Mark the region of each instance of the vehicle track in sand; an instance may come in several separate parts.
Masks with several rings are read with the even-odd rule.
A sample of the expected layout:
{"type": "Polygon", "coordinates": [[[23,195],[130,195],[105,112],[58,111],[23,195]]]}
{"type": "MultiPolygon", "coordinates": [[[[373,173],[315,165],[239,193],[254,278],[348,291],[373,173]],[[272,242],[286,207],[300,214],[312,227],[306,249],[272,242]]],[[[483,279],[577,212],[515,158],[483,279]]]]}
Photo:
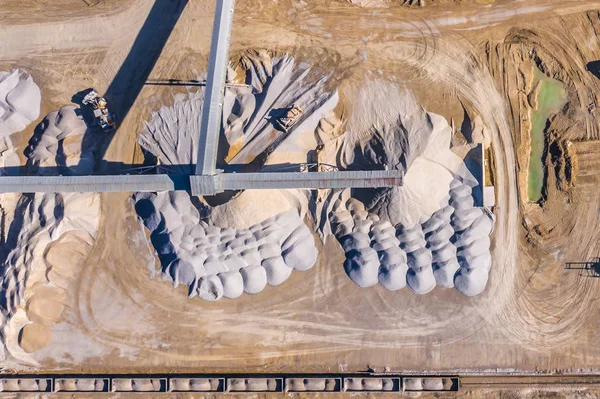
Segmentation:
{"type": "MultiPolygon", "coordinates": [[[[318,370],[344,363],[356,368],[371,361],[381,363],[402,361],[409,367],[459,367],[450,356],[442,357],[440,346],[451,353],[452,343],[468,345],[469,339],[485,328],[510,338],[517,350],[529,349],[540,352],[565,343],[582,324],[572,319],[582,320],[596,309],[595,305],[582,312],[582,306],[596,303],[593,294],[595,284],[570,276],[563,291],[551,296],[552,287],[543,287],[544,293],[531,281],[532,271],[522,269],[518,255],[519,211],[517,185],[517,165],[510,112],[498,82],[508,78],[496,78],[478,61],[477,52],[461,35],[477,16],[487,16],[479,27],[514,23],[526,15],[516,11],[518,3],[487,8],[471,7],[464,9],[465,19],[449,20],[442,10],[408,12],[403,9],[374,10],[357,19],[355,8],[309,7],[283,19],[279,27],[258,18],[255,23],[243,22],[234,27],[234,46],[282,48],[278,35],[260,36],[261,31],[294,28],[292,44],[333,46],[335,38],[342,38],[338,46],[345,56],[356,52],[356,42],[364,42],[367,55],[376,54],[378,64],[397,66],[399,79],[412,84],[454,86],[459,99],[478,112],[489,128],[493,144],[498,215],[493,244],[494,260],[486,292],[472,299],[438,290],[419,298],[406,290],[394,294],[379,288],[359,289],[345,275],[333,243],[328,243],[319,264],[306,273],[295,273],[282,287],[266,289],[262,294],[216,304],[187,299],[182,288],[174,291],[169,283],[148,279],[147,260],[135,238],[141,234],[126,194],[104,194],[101,226],[95,243],[78,279],[73,310],[75,329],[81,328],[109,351],[116,348],[129,358],[73,360],[62,367],[131,368],[165,368],[203,365],[239,370],[247,366],[294,369],[301,358],[318,370]],[[543,302],[566,303],[557,319],[556,306],[543,302]],[[368,349],[382,349],[377,358],[368,349]],[[553,334],[553,339],[540,339],[541,334],[553,334]],[[366,42],[362,38],[368,30],[371,34],[366,42]],[[415,348],[418,354],[404,349],[415,348]]],[[[12,59],[31,57],[50,46],[57,50],[80,52],[91,46],[100,51],[109,47],[112,54],[98,69],[109,78],[129,48],[151,5],[151,0],[136,0],[133,7],[104,19],[95,17],[61,23],[61,35],[74,39],[63,41],[55,32],[59,23],[48,23],[35,30],[26,25],[0,27],[1,37],[24,37],[0,43],[0,52],[12,59]],[[94,38],[94,31],[111,28],[108,38],[94,38]]],[[[600,7],[597,1],[559,2],[536,1],[529,3],[527,18],[540,21],[552,14],[563,16],[600,7]]],[[[574,218],[574,226],[588,229],[597,224],[596,207],[574,218]]],[[[186,26],[177,38],[184,47],[192,29],[186,26]]],[[[595,235],[585,238],[586,253],[593,254],[595,235]]],[[[490,367],[497,365],[489,354],[479,362],[490,367]]],[[[494,72],[503,74],[505,66],[500,64],[494,72]]],[[[181,49],[174,46],[165,50],[171,54],[181,49]]],[[[131,135],[116,140],[134,141],[131,135]]],[[[175,63],[166,70],[175,71],[175,63]]]]}
{"type": "MultiPolygon", "coordinates": [[[[551,174],[548,181],[550,197],[543,210],[534,204],[530,204],[522,193],[521,211],[529,224],[540,223],[538,229],[545,232],[542,241],[536,245],[543,251],[540,259],[529,259],[526,250],[522,252],[515,294],[511,299],[515,313],[504,313],[502,322],[507,337],[524,347],[539,351],[556,349],[570,345],[577,338],[586,340],[582,327],[599,312],[597,298],[598,282],[579,273],[565,271],[565,262],[588,260],[597,256],[600,236],[598,232],[600,197],[597,192],[580,194],[580,186],[573,190],[573,200],[567,201],[554,186],[556,177],[551,174]],[[565,234],[570,238],[565,241],[565,234]]],[[[563,134],[560,140],[584,140],[595,139],[598,134],[598,124],[593,114],[578,111],[597,101],[595,93],[599,88],[597,79],[586,70],[586,63],[595,57],[598,51],[597,45],[593,42],[578,41],[573,38],[590,37],[599,23],[587,14],[559,18],[559,24],[570,29],[571,37],[565,31],[544,26],[534,29],[514,29],[509,32],[503,43],[490,50],[492,62],[491,68],[500,71],[504,77],[502,87],[514,115],[512,119],[515,136],[520,138],[515,146],[521,154],[527,153],[529,108],[523,105],[522,97],[508,95],[524,89],[515,82],[521,80],[521,64],[525,65],[526,60],[533,60],[548,74],[562,80],[570,93],[567,108],[569,116],[561,116],[565,122],[558,121],[558,128],[563,134]]],[[[527,170],[526,165],[521,157],[519,161],[521,171],[527,170]]],[[[527,181],[523,176],[520,185],[527,181]]]]}
{"type": "MultiPolygon", "coordinates": [[[[82,326],[104,344],[149,351],[174,359],[205,361],[220,359],[258,362],[273,357],[333,353],[369,348],[390,349],[401,347],[420,347],[429,338],[440,344],[447,344],[466,339],[484,326],[496,314],[503,311],[509,301],[516,263],[516,189],[512,141],[502,99],[486,71],[480,70],[465,81],[460,72],[466,68],[478,70],[465,43],[462,47],[439,40],[435,46],[425,41],[399,43],[391,52],[388,44],[384,52],[392,58],[404,53],[410,56],[391,59],[391,62],[408,64],[426,74],[415,78],[431,84],[440,83],[456,86],[460,96],[478,110],[492,130],[497,159],[497,181],[500,187],[507,187],[506,191],[498,192],[499,202],[507,204],[500,214],[495,233],[495,243],[506,250],[496,253],[489,288],[483,295],[460,304],[411,295],[407,292],[400,295],[377,289],[363,290],[356,288],[342,272],[342,259],[329,259],[308,272],[296,274],[280,288],[266,290],[262,295],[214,304],[188,299],[179,291],[172,291],[168,283],[145,280],[148,273],[146,266],[122,240],[115,246],[106,244],[113,241],[113,231],[131,232],[139,228],[131,216],[131,210],[123,206],[124,196],[103,197],[108,204],[103,212],[104,235],[100,235],[86,265],[76,294],[78,315],[82,326]],[[95,303],[99,291],[105,291],[108,285],[115,291],[111,298],[128,313],[148,324],[150,333],[141,335],[139,325],[132,336],[128,327],[106,319],[95,303]],[[194,351],[189,345],[164,337],[169,349],[151,349],[157,337],[157,329],[164,328],[165,319],[177,323],[178,337],[211,337],[218,342],[227,342],[230,347],[210,349],[216,342],[201,338],[192,345],[202,344],[194,351]],[[257,348],[246,348],[253,336],[264,344],[257,348]],[[245,339],[235,340],[243,334],[245,339]]],[[[331,248],[324,253],[336,253],[331,248]]]]}

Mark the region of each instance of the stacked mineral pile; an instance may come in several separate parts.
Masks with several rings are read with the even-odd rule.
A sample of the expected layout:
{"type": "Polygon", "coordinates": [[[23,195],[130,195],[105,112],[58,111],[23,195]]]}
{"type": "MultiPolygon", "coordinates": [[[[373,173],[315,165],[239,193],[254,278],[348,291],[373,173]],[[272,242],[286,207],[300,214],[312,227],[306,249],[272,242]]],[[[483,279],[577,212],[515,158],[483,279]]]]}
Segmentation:
{"type": "Polygon", "coordinates": [[[25,127],[38,118],[40,112],[41,94],[39,88],[34,82],[31,76],[27,73],[18,69],[7,72],[0,72],[0,138],[2,138],[16,132],[22,131],[25,127]]]}
{"type": "MultiPolygon", "coordinates": [[[[34,135],[30,140],[29,145],[25,153],[28,158],[42,168],[46,167],[57,167],[59,174],[71,174],[92,173],[94,166],[93,143],[91,139],[84,144],[83,137],[88,129],[77,107],[73,106],[64,106],[58,111],[50,112],[37,127],[34,135]]],[[[46,174],[57,174],[56,170],[41,169],[40,172],[46,174]]]]}
{"type": "Polygon", "coordinates": [[[429,293],[436,285],[448,288],[454,287],[463,294],[470,296],[480,294],[486,285],[491,262],[489,235],[493,228],[493,216],[474,205],[470,186],[455,179],[451,184],[449,204],[436,211],[425,223],[406,226],[399,224],[393,227],[389,221],[382,220],[375,214],[366,211],[364,205],[355,199],[349,199],[346,203],[338,202],[336,210],[330,214],[331,228],[346,254],[345,269],[349,277],[360,287],[369,287],[379,283],[389,290],[397,290],[407,285],[417,294],[429,293]]]}
{"type": "Polygon", "coordinates": [[[476,295],[483,291],[487,282],[488,276],[492,261],[489,235],[493,229],[493,218],[481,208],[473,207],[473,200],[470,187],[453,182],[451,192],[450,206],[454,209],[450,223],[455,233],[452,238],[452,242],[457,249],[457,258],[460,268],[455,278],[454,282],[455,288],[467,296],[476,295]]]}
{"type": "Polygon", "coordinates": [[[151,234],[150,238],[161,262],[163,278],[173,281],[175,286],[183,284],[189,287],[189,297],[197,296],[205,300],[214,301],[223,298],[237,298],[244,293],[257,294],[268,285],[276,286],[288,279],[294,269],[302,271],[308,270],[316,263],[317,251],[312,234],[295,210],[284,212],[245,229],[221,228],[201,221],[197,209],[192,205],[189,195],[183,192],[165,192],[161,193],[138,193],[135,197],[137,214],[151,234]]]}
{"type": "MultiPolygon", "coordinates": [[[[2,287],[2,294],[0,310],[0,327],[4,344],[7,340],[18,339],[19,346],[26,352],[32,352],[46,345],[50,340],[52,333],[52,325],[59,320],[65,305],[62,302],[73,273],[74,260],[85,255],[93,242],[99,223],[100,207],[99,195],[95,193],[73,193],[63,194],[46,193],[22,196],[17,205],[7,241],[10,252],[5,255],[0,250],[0,283],[2,287]],[[20,326],[8,324],[19,308],[26,303],[27,316],[33,321],[20,326]]],[[[4,352],[0,346],[0,359],[4,352]]]]}
{"type": "Polygon", "coordinates": [[[458,176],[467,184],[476,185],[477,181],[467,169],[462,159],[451,151],[452,128],[442,116],[429,112],[419,105],[413,95],[408,91],[388,82],[378,80],[366,82],[345,95],[353,99],[348,108],[346,133],[329,145],[339,150],[334,158],[340,169],[357,170],[401,170],[405,173],[402,186],[374,189],[353,189],[351,196],[361,200],[371,212],[395,225],[413,226],[439,209],[440,203],[447,195],[453,179],[458,176]]]}
{"type": "MultiPolygon", "coordinates": [[[[303,132],[309,132],[311,137],[321,118],[331,112],[337,103],[337,92],[330,93],[326,89],[327,76],[315,81],[309,75],[311,65],[296,62],[293,57],[287,55],[271,58],[266,52],[251,56],[245,56],[243,60],[246,68],[245,85],[229,86],[225,92],[222,118],[225,137],[230,148],[229,154],[221,154],[228,164],[242,168],[268,149],[272,150],[281,145],[286,152],[304,151],[303,139],[297,135],[303,132]],[[293,104],[298,104],[303,110],[302,117],[285,134],[275,126],[275,121],[293,104]]],[[[175,168],[193,170],[196,160],[196,152],[204,95],[204,90],[176,96],[173,106],[162,107],[152,115],[139,136],[138,140],[143,149],[157,157],[162,165],[180,165],[170,167],[171,171],[175,168]]],[[[235,72],[229,68],[228,80],[235,80],[235,72]]]]}
{"type": "MultiPolygon", "coordinates": [[[[0,242],[0,284],[2,288],[2,298],[0,308],[0,359],[6,355],[5,346],[21,352],[10,355],[18,356],[40,349],[50,341],[52,334],[52,325],[60,320],[69,283],[78,262],[85,257],[92,243],[98,227],[100,211],[99,195],[94,193],[46,193],[42,194],[24,194],[16,197],[12,219],[8,219],[6,233],[0,242]],[[21,308],[25,308],[27,317],[12,318],[21,308]]],[[[49,114],[37,127],[25,152],[29,159],[36,164],[44,167],[38,173],[52,174],[67,173],[75,166],[86,166],[81,171],[93,169],[93,148],[83,149],[82,144],[86,125],[73,106],[67,106],[49,114]]],[[[0,167],[9,166],[2,145],[13,151],[9,135],[22,130],[39,116],[41,96],[39,88],[26,72],[14,70],[9,73],[0,71],[0,167]]]]}

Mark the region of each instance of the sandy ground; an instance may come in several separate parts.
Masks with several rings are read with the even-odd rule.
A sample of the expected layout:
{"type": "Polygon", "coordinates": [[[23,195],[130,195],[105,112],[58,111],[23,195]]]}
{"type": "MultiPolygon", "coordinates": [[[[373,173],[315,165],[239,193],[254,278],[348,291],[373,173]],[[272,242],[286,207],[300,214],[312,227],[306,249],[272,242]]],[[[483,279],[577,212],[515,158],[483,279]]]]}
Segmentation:
{"type": "MultiPolygon", "coordinates": [[[[146,263],[151,255],[141,235],[128,194],[102,194],[102,212],[98,235],[86,261],[74,271],[74,280],[61,322],[54,325],[52,342],[34,354],[34,369],[48,371],[239,371],[352,371],[389,366],[393,370],[597,370],[600,366],[598,339],[598,279],[565,268],[565,262],[586,260],[598,254],[598,191],[581,190],[576,181],[558,184],[563,172],[550,173],[547,200],[543,207],[523,201],[528,107],[524,102],[532,59],[548,68],[544,72],[564,81],[570,91],[569,111],[556,124],[555,141],[598,139],[597,114],[587,112],[589,102],[596,103],[597,79],[584,69],[587,63],[600,58],[598,39],[600,2],[594,1],[538,1],[438,6],[422,9],[392,7],[367,10],[336,2],[238,1],[232,40],[232,57],[247,49],[267,48],[277,52],[291,52],[334,74],[345,85],[358,84],[372,73],[405,84],[428,110],[462,125],[465,108],[481,116],[491,134],[498,210],[492,245],[494,263],[486,292],[470,299],[453,290],[436,289],[426,296],[417,296],[406,290],[391,293],[380,287],[360,289],[348,279],[341,266],[344,257],[334,239],[327,242],[315,267],[300,276],[294,273],[283,287],[267,287],[262,295],[215,303],[187,299],[184,287],[174,291],[169,283],[148,279],[146,263]],[[566,129],[567,121],[577,121],[577,132],[566,129]]],[[[28,70],[42,89],[42,116],[70,102],[71,95],[92,85],[102,93],[114,78],[154,2],[150,0],[136,0],[89,9],[77,8],[77,17],[56,8],[43,19],[26,12],[22,3],[10,2],[7,8],[21,16],[14,24],[0,23],[0,71],[18,67],[28,70]]],[[[208,1],[191,1],[185,9],[149,78],[154,79],[191,79],[206,67],[213,9],[208,1]]],[[[145,85],[108,149],[105,160],[128,164],[142,161],[134,143],[142,121],[169,99],[178,88],[145,85]]],[[[17,144],[25,144],[33,129],[32,125],[18,137],[17,144]]]]}

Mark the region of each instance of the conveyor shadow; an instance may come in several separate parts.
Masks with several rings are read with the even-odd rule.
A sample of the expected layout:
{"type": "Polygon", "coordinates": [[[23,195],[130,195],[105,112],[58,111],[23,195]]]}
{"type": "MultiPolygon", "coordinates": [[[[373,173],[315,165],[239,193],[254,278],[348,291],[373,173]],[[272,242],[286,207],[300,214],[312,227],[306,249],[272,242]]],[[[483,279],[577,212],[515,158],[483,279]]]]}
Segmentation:
{"type": "MultiPolygon", "coordinates": [[[[129,53],[108,88],[104,96],[119,121],[124,121],[146,82],[183,11],[189,0],[156,0],[136,38],[129,53]]],[[[114,136],[119,130],[118,126],[113,132],[102,137],[95,153],[96,171],[108,171],[111,165],[103,161],[107,149],[114,136]]],[[[83,146],[96,140],[94,132],[88,130],[84,136],[83,146]]]]}
{"type": "Polygon", "coordinates": [[[600,258],[594,258],[590,261],[578,262],[566,262],[565,269],[570,270],[581,270],[580,275],[590,277],[600,277],[600,258]]]}

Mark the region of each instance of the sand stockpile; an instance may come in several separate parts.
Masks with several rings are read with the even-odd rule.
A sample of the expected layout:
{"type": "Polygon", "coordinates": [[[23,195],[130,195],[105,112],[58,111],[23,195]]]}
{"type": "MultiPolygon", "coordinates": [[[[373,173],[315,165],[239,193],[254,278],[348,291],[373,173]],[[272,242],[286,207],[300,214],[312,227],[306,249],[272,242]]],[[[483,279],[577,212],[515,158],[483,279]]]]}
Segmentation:
{"type": "Polygon", "coordinates": [[[17,149],[13,145],[11,140],[8,136],[0,139],[0,176],[5,175],[17,175],[21,163],[19,157],[17,153],[17,149]]]}
{"type": "Polygon", "coordinates": [[[83,137],[87,130],[86,124],[81,116],[80,110],[74,106],[65,106],[58,111],[50,112],[36,128],[27,148],[24,153],[33,163],[41,168],[40,174],[59,174],[63,175],[78,174],[84,174],[93,172],[95,159],[93,151],[95,146],[89,139],[84,147],[83,137]]]}
{"type": "Polygon", "coordinates": [[[291,210],[297,211],[302,219],[307,212],[308,204],[307,195],[300,190],[245,190],[223,204],[211,207],[207,211],[208,216],[207,221],[212,224],[220,226],[226,226],[237,229],[249,228],[253,225],[261,223],[265,220],[284,212],[291,210]]]}
{"type": "Polygon", "coordinates": [[[284,212],[245,229],[221,228],[201,221],[198,210],[194,207],[188,194],[183,192],[163,192],[159,193],[136,193],[135,198],[135,208],[141,222],[150,232],[150,240],[160,260],[163,279],[173,281],[175,286],[182,284],[188,286],[189,297],[197,296],[205,300],[214,301],[224,297],[234,299],[245,293],[258,294],[268,285],[276,286],[288,279],[294,269],[302,271],[309,270],[317,261],[317,252],[313,236],[295,209],[284,212]]]}
{"type": "MultiPolygon", "coordinates": [[[[20,195],[15,205],[12,219],[0,246],[0,278],[2,286],[2,294],[0,324],[2,358],[6,357],[6,348],[12,356],[31,362],[27,355],[47,345],[52,335],[52,325],[60,321],[74,272],[82,263],[91,247],[99,224],[100,208],[99,194],[91,193],[60,193],[20,195]]],[[[40,172],[51,174],[83,172],[93,169],[93,148],[82,149],[82,139],[87,127],[73,106],[66,106],[55,112],[50,113],[37,127],[25,153],[34,164],[45,167],[40,172]]]]}
{"type": "Polygon", "coordinates": [[[399,187],[378,189],[360,189],[352,190],[352,195],[364,202],[368,210],[394,225],[401,224],[411,226],[419,222],[421,218],[428,217],[439,208],[441,202],[448,193],[451,181],[458,175],[468,185],[477,185],[476,181],[467,169],[462,160],[450,150],[452,130],[444,118],[438,115],[428,112],[420,106],[410,92],[383,81],[370,81],[347,94],[355,99],[350,106],[348,112],[347,132],[335,142],[340,148],[337,158],[341,169],[361,170],[378,169],[396,169],[405,171],[403,185],[399,187]]]}
{"type": "Polygon", "coordinates": [[[452,131],[443,117],[428,112],[418,105],[410,92],[380,81],[371,81],[349,94],[357,100],[350,105],[347,133],[326,145],[338,147],[337,160],[340,167],[346,169],[397,169],[405,171],[404,186],[384,189],[350,189],[331,194],[322,206],[321,215],[329,220],[329,224],[321,220],[320,226],[324,237],[330,232],[337,238],[346,254],[345,271],[358,286],[367,287],[379,284],[392,291],[408,286],[417,294],[429,293],[436,285],[448,288],[454,287],[465,295],[481,294],[486,285],[491,261],[489,235],[493,228],[493,216],[474,205],[471,188],[478,184],[459,157],[449,150],[452,131]]]}
{"type": "Polygon", "coordinates": [[[143,130],[138,137],[138,142],[143,149],[159,159],[162,165],[170,165],[169,170],[184,173],[194,173],[197,154],[197,146],[200,129],[201,114],[204,96],[204,89],[202,88],[195,92],[189,92],[187,96],[180,93],[175,96],[173,105],[169,107],[162,107],[152,114],[150,121],[145,121],[143,130]]]}
{"type": "Polygon", "coordinates": [[[21,131],[28,125],[39,117],[40,111],[41,95],[39,87],[35,84],[32,77],[27,73],[18,69],[7,72],[0,72],[0,139],[13,133],[21,131]]]}
{"type": "MultiPolygon", "coordinates": [[[[226,123],[225,134],[230,147],[241,142],[243,146],[235,155],[230,151],[231,160],[227,163],[243,166],[267,150],[282,151],[288,153],[306,154],[308,149],[316,147],[314,132],[320,120],[329,114],[336,106],[338,99],[337,91],[329,93],[326,86],[329,76],[325,76],[318,79],[310,76],[311,69],[309,64],[295,61],[293,57],[287,55],[273,58],[262,52],[258,56],[244,57],[242,61],[247,70],[245,82],[252,87],[255,94],[250,94],[248,90],[240,89],[225,94],[224,111],[228,111],[228,117],[223,119],[226,123]],[[275,128],[275,120],[284,115],[286,111],[293,103],[303,109],[303,115],[285,134],[275,128]]],[[[306,157],[301,161],[306,162],[306,157]]]]}
{"type": "MultiPolygon", "coordinates": [[[[246,67],[245,85],[230,86],[226,89],[222,113],[224,134],[229,147],[228,153],[221,154],[220,162],[226,159],[228,164],[242,167],[267,150],[271,151],[282,145],[286,152],[296,152],[302,155],[302,162],[306,162],[306,148],[315,145],[314,132],[321,118],[329,114],[337,104],[337,92],[330,93],[326,91],[327,76],[316,80],[310,77],[310,66],[305,63],[298,63],[289,55],[273,58],[264,53],[258,55],[244,57],[243,62],[246,67]],[[305,110],[300,120],[285,134],[275,127],[275,120],[284,115],[286,111],[293,104],[299,105],[305,110]]],[[[204,89],[184,95],[177,95],[172,106],[162,107],[153,114],[138,137],[138,141],[142,148],[159,159],[162,165],[182,165],[183,169],[193,170],[196,160],[196,144],[198,140],[203,102],[204,89]]],[[[230,81],[236,80],[235,73],[231,68],[228,77],[230,81]]]]}
{"type": "MultiPolygon", "coordinates": [[[[294,191],[245,191],[217,206],[204,208],[209,218],[200,222],[200,216],[187,193],[135,194],[136,211],[151,235],[151,241],[160,259],[163,278],[189,286],[189,295],[216,301],[222,297],[235,298],[244,293],[259,293],[268,285],[278,285],[285,281],[293,270],[307,270],[316,263],[317,252],[312,234],[302,220],[308,206],[306,196],[294,191]]],[[[242,57],[245,74],[243,84],[227,87],[223,108],[223,131],[229,147],[228,154],[221,154],[222,158],[241,167],[253,161],[258,155],[282,148],[287,153],[297,153],[301,162],[306,162],[307,149],[317,147],[314,133],[321,118],[331,113],[337,102],[337,93],[326,92],[327,77],[316,79],[310,77],[310,65],[298,62],[289,56],[271,58],[266,52],[242,57]],[[285,135],[275,127],[275,120],[284,114],[293,103],[303,107],[303,116],[285,135]]],[[[171,171],[193,172],[196,160],[196,152],[204,93],[203,89],[175,97],[173,106],[160,108],[145,125],[138,141],[144,150],[157,158],[161,166],[171,171]]],[[[227,79],[231,82],[236,81],[235,72],[230,68],[227,79]]]]}
{"type": "Polygon", "coordinates": [[[2,334],[2,342],[14,356],[26,358],[20,348],[27,352],[32,352],[46,345],[50,341],[52,325],[60,319],[73,267],[77,266],[75,259],[90,247],[99,223],[100,207],[99,194],[85,194],[69,193],[71,194],[47,194],[23,195],[19,201],[3,249],[9,252],[0,251],[0,276],[2,287],[0,326],[2,334]],[[20,311],[20,317],[10,320],[20,311]]]}
{"type": "Polygon", "coordinates": [[[379,284],[392,291],[408,286],[417,294],[426,294],[438,285],[447,288],[454,287],[463,294],[471,296],[481,293],[486,285],[491,264],[490,243],[489,235],[492,231],[494,220],[491,214],[473,205],[470,186],[454,179],[450,193],[450,201],[424,222],[409,226],[399,224],[395,226],[373,213],[367,212],[361,202],[351,198],[344,203],[338,199],[337,210],[330,214],[331,228],[346,254],[345,271],[358,286],[367,287],[379,284]]]}

